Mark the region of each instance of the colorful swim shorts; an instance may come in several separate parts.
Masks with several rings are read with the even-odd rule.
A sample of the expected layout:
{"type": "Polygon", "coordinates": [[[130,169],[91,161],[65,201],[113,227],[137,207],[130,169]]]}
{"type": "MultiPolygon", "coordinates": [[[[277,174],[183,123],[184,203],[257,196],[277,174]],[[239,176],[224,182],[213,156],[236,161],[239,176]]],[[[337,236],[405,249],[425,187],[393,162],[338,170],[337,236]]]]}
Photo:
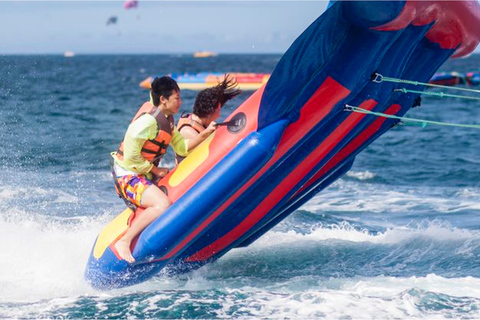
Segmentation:
{"type": "Polygon", "coordinates": [[[117,178],[120,187],[125,197],[131,202],[138,206],[141,206],[141,202],[143,193],[147,187],[153,184],[153,182],[149,180],[143,175],[136,175],[130,174],[132,175],[127,175],[117,178]]]}

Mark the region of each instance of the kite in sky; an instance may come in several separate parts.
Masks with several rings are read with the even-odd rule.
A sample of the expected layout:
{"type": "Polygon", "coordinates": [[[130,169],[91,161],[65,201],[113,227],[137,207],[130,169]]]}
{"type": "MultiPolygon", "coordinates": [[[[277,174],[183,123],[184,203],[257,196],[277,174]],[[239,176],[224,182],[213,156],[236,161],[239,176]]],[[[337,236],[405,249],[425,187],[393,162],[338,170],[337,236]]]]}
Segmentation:
{"type": "Polygon", "coordinates": [[[117,22],[117,18],[116,16],[112,16],[110,17],[109,17],[106,23],[107,26],[111,24],[116,24],[117,22]]]}
{"type": "Polygon", "coordinates": [[[128,9],[137,8],[138,4],[138,1],[134,0],[128,0],[130,1],[125,1],[123,7],[128,10],[128,9]]]}

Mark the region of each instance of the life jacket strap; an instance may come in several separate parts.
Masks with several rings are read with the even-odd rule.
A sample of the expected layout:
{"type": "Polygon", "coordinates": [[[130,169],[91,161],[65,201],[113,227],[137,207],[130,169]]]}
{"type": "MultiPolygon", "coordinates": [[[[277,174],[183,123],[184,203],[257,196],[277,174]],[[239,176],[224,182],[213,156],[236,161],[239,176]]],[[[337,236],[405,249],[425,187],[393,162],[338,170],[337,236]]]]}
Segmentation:
{"type": "Polygon", "coordinates": [[[201,133],[206,128],[201,123],[197,121],[192,118],[192,114],[187,113],[183,113],[177,125],[177,130],[180,131],[185,127],[190,127],[198,133],[201,133]]]}

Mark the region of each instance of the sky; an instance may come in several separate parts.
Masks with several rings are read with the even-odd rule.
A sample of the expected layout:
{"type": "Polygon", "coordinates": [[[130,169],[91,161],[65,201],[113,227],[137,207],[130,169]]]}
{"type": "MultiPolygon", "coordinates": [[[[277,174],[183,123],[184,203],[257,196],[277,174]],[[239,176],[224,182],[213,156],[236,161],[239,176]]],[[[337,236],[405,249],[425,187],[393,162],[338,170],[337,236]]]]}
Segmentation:
{"type": "Polygon", "coordinates": [[[76,54],[187,53],[198,51],[213,51],[219,53],[283,53],[300,34],[326,9],[328,2],[324,1],[148,1],[140,1],[137,8],[127,10],[123,8],[124,1],[0,1],[0,54],[61,54],[69,50],[76,54]],[[110,16],[117,16],[117,24],[106,25],[110,16]]]}
{"type": "Polygon", "coordinates": [[[329,2],[320,0],[300,1],[273,1],[269,0],[255,1],[156,1],[140,0],[137,8],[127,10],[123,8],[124,1],[42,1],[38,0],[26,1],[8,1],[0,0],[0,54],[62,54],[69,50],[77,54],[139,54],[190,53],[198,51],[211,51],[219,53],[284,53],[296,38],[319,16],[325,11],[329,2]],[[118,23],[107,25],[107,20],[114,15],[118,23]]]}

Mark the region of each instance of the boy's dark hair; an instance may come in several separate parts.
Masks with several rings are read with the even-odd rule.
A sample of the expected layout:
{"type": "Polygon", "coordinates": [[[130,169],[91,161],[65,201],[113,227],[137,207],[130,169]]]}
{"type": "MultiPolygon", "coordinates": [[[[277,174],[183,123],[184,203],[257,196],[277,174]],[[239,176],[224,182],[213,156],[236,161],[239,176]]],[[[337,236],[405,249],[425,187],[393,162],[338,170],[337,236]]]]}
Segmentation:
{"type": "Polygon", "coordinates": [[[222,82],[214,87],[209,88],[205,89],[198,93],[194,104],[193,113],[201,118],[206,117],[213,114],[219,103],[223,107],[227,101],[242,93],[242,91],[236,88],[237,84],[236,80],[228,74],[226,74],[222,82]]]}
{"type": "Polygon", "coordinates": [[[155,78],[151,84],[151,93],[154,106],[159,106],[160,102],[160,96],[164,96],[167,100],[174,92],[179,92],[180,89],[176,81],[170,77],[165,76],[155,78]]]}

